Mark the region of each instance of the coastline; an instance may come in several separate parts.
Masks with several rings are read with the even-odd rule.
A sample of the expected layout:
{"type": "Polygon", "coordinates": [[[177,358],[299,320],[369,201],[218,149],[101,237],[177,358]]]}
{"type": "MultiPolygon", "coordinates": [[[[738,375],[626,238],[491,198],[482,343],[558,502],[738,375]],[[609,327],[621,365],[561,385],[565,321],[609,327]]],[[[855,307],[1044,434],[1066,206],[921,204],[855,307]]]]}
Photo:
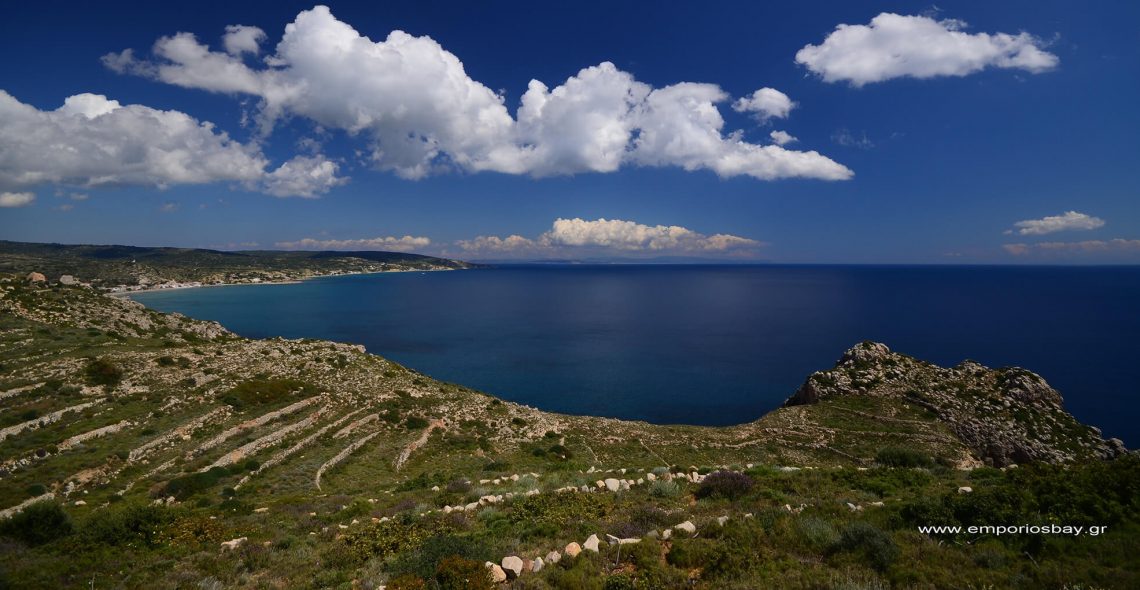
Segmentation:
{"type": "Polygon", "coordinates": [[[168,287],[155,287],[143,289],[137,289],[126,291],[106,291],[101,293],[108,296],[129,298],[134,294],[173,291],[218,287],[241,286],[280,285],[298,284],[315,279],[335,277],[410,272],[432,272],[462,270],[470,269],[440,268],[432,269],[404,269],[369,271],[359,271],[314,275],[298,279],[270,280],[251,282],[214,283],[168,287]]]}

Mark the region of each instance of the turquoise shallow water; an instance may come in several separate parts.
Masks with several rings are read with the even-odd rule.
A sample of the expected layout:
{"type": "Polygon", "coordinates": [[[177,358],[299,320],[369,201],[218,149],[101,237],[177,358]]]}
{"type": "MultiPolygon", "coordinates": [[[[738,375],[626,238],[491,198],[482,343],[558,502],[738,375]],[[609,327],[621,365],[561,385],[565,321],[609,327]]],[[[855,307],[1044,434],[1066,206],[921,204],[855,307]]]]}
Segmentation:
{"type": "Polygon", "coordinates": [[[1020,365],[1040,373],[1065,396],[1067,406],[1077,417],[1133,444],[1140,440],[1140,387],[1140,267],[1085,268],[1063,267],[692,266],[516,266],[455,272],[399,273],[328,278],[287,285],[238,286],[137,294],[134,298],[153,308],[218,321],[246,337],[312,337],[364,344],[371,351],[443,380],[460,383],[547,410],[671,423],[724,425],[751,420],[779,405],[811,371],[829,367],[846,348],[863,339],[877,340],[914,356],[949,366],[969,357],[990,366],[1020,365]]]}

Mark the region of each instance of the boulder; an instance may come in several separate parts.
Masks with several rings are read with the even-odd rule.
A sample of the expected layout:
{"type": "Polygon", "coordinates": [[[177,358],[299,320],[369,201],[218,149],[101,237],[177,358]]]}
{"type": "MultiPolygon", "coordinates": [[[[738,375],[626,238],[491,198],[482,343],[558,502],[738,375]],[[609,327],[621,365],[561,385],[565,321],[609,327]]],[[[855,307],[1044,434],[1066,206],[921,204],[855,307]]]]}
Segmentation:
{"type": "Polygon", "coordinates": [[[661,534],[661,539],[664,540],[668,540],[671,538],[672,534],[672,529],[664,529],[661,534]]]}
{"type": "Polygon", "coordinates": [[[546,560],[544,561],[554,564],[559,562],[561,558],[561,554],[557,551],[550,551],[546,556],[546,560]]]}
{"type": "Polygon", "coordinates": [[[503,568],[498,565],[488,561],[485,564],[491,574],[492,579],[494,583],[504,583],[507,579],[507,575],[503,569],[503,568]]]}
{"type": "Polygon", "coordinates": [[[57,280],[60,284],[68,286],[73,286],[78,284],[78,281],[71,275],[63,275],[57,280]]]}
{"type": "Polygon", "coordinates": [[[690,535],[696,534],[696,526],[692,522],[687,520],[679,524],[674,526],[673,529],[684,532],[690,535]]]}
{"type": "Polygon", "coordinates": [[[573,558],[578,556],[582,552],[582,547],[576,542],[570,542],[564,549],[565,554],[569,557],[573,558]]]}
{"type": "Polygon", "coordinates": [[[972,493],[973,491],[972,487],[967,486],[963,486],[958,488],[958,490],[957,490],[959,494],[963,494],[972,493]]]}
{"type": "Polygon", "coordinates": [[[725,515],[720,517],[716,518],[718,525],[723,527],[729,520],[729,516],[725,515]]]}
{"type": "Polygon", "coordinates": [[[583,549],[597,553],[599,550],[599,546],[600,540],[596,534],[592,534],[585,542],[583,545],[583,549]]]}
{"type": "Polygon", "coordinates": [[[47,280],[45,275],[41,273],[37,272],[31,272],[26,276],[26,280],[31,283],[43,283],[47,280]]]}
{"type": "Polygon", "coordinates": [[[520,576],[524,568],[524,563],[522,559],[517,556],[510,556],[502,558],[501,562],[501,567],[509,578],[513,579],[520,576]]]}
{"type": "Polygon", "coordinates": [[[541,571],[545,565],[543,560],[540,556],[533,561],[532,567],[532,571],[536,573],[541,571]]]}
{"type": "Polygon", "coordinates": [[[615,492],[619,491],[620,487],[620,482],[616,479],[612,478],[608,478],[603,481],[604,485],[609,492],[615,492]]]}

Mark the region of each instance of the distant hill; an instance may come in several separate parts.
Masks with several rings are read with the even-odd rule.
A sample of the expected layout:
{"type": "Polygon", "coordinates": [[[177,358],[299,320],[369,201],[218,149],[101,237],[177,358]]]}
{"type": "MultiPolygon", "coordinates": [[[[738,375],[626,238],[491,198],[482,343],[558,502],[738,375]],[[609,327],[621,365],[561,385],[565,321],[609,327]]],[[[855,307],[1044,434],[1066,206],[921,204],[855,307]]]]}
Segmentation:
{"type": "Polygon", "coordinates": [[[0,271],[21,274],[38,272],[53,280],[63,275],[70,275],[81,281],[103,289],[118,286],[154,285],[169,282],[227,283],[288,281],[333,274],[406,270],[470,269],[470,264],[453,260],[408,253],[365,251],[223,251],[202,249],[108,245],[66,245],[0,241],[0,271]]]}

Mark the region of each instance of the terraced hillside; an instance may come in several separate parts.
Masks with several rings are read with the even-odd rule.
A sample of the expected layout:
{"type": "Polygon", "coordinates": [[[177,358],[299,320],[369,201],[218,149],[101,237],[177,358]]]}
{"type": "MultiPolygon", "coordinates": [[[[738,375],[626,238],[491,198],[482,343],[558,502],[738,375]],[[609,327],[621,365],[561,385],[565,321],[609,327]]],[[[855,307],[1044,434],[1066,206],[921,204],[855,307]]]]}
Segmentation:
{"type": "Polygon", "coordinates": [[[1064,412],[1060,396],[1035,375],[1022,369],[988,369],[973,362],[942,369],[865,342],[846,352],[835,368],[812,375],[785,406],[752,423],[725,428],[656,425],[542,412],[424,376],[348,344],[309,340],[244,340],[217,324],[168,315],[82,287],[36,282],[0,275],[0,549],[1,587],[159,587],[528,588],[987,587],[1136,587],[1140,582],[1135,556],[1123,549],[1138,538],[1140,467],[1119,441],[1108,441],[1064,412]],[[1039,522],[1110,526],[1103,535],[1065,536],[922,535],[915,527],[930,524],[1022,524],[1039,522]]]}

